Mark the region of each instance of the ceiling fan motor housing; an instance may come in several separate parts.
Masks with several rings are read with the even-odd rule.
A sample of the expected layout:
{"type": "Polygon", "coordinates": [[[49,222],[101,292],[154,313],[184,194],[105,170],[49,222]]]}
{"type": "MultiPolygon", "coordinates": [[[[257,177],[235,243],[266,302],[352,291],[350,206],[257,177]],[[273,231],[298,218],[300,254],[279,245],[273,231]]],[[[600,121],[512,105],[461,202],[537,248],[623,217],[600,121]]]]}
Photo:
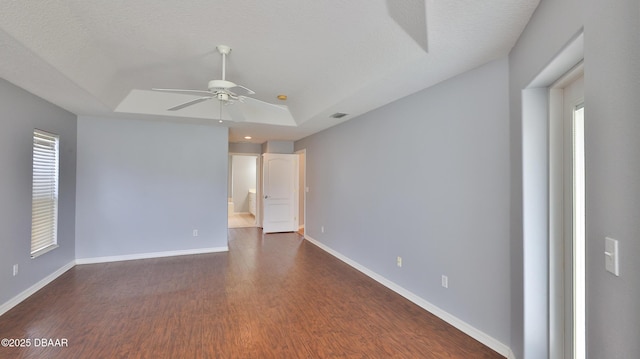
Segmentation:
{"type": "Polygon", "coordinates": [[[229,89],[237,86],[236,84],[230,81],[222,80],[210,80],[208,84],[208,88],[209,90],[220,89],[229,89]]]}

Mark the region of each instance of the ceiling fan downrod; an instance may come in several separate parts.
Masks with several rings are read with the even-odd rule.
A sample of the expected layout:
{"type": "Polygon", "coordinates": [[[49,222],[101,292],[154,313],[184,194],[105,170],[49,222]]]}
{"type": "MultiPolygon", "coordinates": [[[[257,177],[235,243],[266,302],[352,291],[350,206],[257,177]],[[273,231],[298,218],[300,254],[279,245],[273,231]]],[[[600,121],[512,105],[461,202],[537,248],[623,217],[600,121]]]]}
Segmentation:
{"type": "Polygon", "coordinates": [[[229,46],[223,45],[218,45],[216,48],[218,51],[222,56],[222,75],[221,80],[225,81],[226,79],[226,56],[230,53],[231,49],[229,46]]]}

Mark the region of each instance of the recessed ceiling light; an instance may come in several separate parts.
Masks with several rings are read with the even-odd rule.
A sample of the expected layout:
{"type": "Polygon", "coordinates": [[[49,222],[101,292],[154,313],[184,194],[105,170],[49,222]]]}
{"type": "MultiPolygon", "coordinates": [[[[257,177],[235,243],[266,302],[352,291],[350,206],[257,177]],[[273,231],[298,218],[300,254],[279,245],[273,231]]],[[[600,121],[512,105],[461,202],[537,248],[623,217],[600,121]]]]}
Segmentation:
{"type": "Polygon", "coordinates": [[[277,96],[277,99],[283,101],[287,100],[287,95],[281,94],[277,96]]]}
{"type": "Polygon", "coordinates": [[[222,123],[223,123],[223,120],[220,120],[217,122],[222,123]]]}
{"type": "Polygon", "coordinates": [[[245,136],[244,139],[250,140],[253,138],[250,136],[245,136]]]}

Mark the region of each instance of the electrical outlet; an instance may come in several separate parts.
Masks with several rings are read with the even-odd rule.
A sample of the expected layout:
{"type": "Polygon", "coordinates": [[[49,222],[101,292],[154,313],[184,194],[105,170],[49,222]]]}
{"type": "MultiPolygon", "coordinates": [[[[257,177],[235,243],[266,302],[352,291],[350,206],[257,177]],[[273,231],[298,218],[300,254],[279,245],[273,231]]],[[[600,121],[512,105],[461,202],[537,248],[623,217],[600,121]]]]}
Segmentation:
{"type": "Polygon", "coordinates": [[[193,229],[192,235],[194,236],[192,237],[197,237],[199,235],[198,230],[199,229],[193,229]]]}
{"type": "Polygon", "coordinates": [[[321,233],[324,233],[325,231],[325,230],[324,226],[321,226],[321,233]]]}
{"type": "Polygon", "coordinates": [[[19,269],[19,265],[18,264],[14,264],[13,267],[13,276],[17,276],[18,274],[19,269]]]}
{"type": "Polygon", "coordinates": [[[397,257],[397,263],[396,261],[397,267],[402,267],[402,257],[400,256],[397,257]]]}
{"type": "Polygon", "coordinates": [[[448,288],[448,277],[446,275],[442,275],[441,282],[442,287],[447,288],[448,288]]]}

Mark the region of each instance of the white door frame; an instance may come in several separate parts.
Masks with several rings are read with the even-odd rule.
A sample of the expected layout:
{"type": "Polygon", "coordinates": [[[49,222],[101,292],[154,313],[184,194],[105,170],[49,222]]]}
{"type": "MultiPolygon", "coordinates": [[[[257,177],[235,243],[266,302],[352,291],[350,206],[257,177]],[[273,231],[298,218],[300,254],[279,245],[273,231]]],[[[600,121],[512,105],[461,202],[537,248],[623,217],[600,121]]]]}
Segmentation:
{"type": "Polygon", "coordinates": [[[564,346],[558,344],[564,341],[563,329],[558,329],[557,320],[557,303],[562,303],[563,298],[558,299],[557,267],[562,265],[562,261],[558,262],[557,245],[552,239],[557,233],[557,196],[553,196],[554,190],[550,173],[556,164],[550,158],[550,144],[553,140],[550,131],[550,108],[553,104],[550,100],[550,88],[560,78],[584,58],[584,35],[580,30],[521,91],[522,106],[521,110],[522,122],[521,134],[522,176],[522,308],[522,318],[523,352],[525,357],[548,357],[552,359],[563,358],[564,346]]]}
{"type": "Polygon", "coordinates": [[[573,152],[572,139],[572,121],[567,119],[571,108],[584,100],[583,96],[570,103],[565,102],[565,89],[584,74],[584,67],[582,61],[551,85],[549,93],[549,208],[549,258],[550,354],[550,358],[574,358],[573,342],[574,328],[574,279],[573,214],[573,193],[567,189],[573,188],[573,177],[572,173],[573,161],[568,155],[573,152]]]}
{"type": "MultiPolygon", "coordinates": [[[[306,209],[307,197],[307,190],[306,192],[307,184],[307,174],[306,176],[307,161],[306,148],[295,152],[297,154],[304,157],[304,160],[302,168],[302,174],[303,182],[302,184],[298,182],[298,190],[296,191],[297,197],[302,192],[303,197],[302,200],[303,224],[306,228],[307,220],[307,213],[306,209]]],[[[300,228],[299,221],[299,214],[298,219],[297,227],[300,228]]],[[[299,198],[297,198],[297,203],[300,204],[299,198]]],[[[298,166],[300,166],[300,162],[298,159],[298,166]]],[[[298,215],[300,211],[298,207],[298,215]]],[[[306,234],[306,229],[304,233],[306,234]]]]}

